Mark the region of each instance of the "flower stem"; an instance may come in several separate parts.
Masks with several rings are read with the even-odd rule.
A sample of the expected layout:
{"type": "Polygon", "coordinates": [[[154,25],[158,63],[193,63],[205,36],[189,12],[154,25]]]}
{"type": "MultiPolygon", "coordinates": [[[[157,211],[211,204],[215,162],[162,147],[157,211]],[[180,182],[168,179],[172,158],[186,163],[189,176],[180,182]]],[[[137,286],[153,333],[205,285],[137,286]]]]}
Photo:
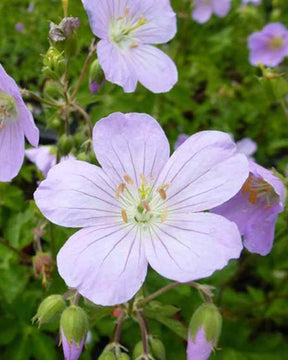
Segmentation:
{"type": "Polygon", "coordinates": [[[47,105],[58,108],[61,108],[61,105],[55,102],[50,101],[45,99],[41,97],[35,93],[26,89],[21,89],[21,94],[25,97],[29,97],[35,100],[40,103],[46,104],[47,105]]]}
{"type": "Polygon", "coordinates": [[[143,346],[143,354],[147,356],[148,359],[149,348],[148,350],[148,333],[145,320],[143,315],[141,311],[138,310],[136,313],[140,329],[142,338],[143,346]]]}
{"type": "Polygon", "coordinates": [[[88,114],[80,105],[76,103],[72,103],[71,106],[80,113],[83,117],[89,129],[89,135],[92,140],[93,130],[93,126],[91,122],[90,116],[88,114]]]}
{"type": "Polygon", "coordinates": [[[29,255],[24,253],[21,251],[10,245],[7,241],[2,238],[0,238],[0,244],[2,244],[2,245],[16,254],[21,258],[26,261],[32,262],[31,261],[31,259],[29,255]]]}
{"type": "Polygon", "coordinates": [[[117,344],[119,344],[120,340],[120,337],[124,320],[125,320],[126,315],[124,310],[122,310],[118,318],[117,324],[116,327],[114,337],[114,342],[117,344]]]}
{"type": "Polygon", "coordinates": [[[93,39],[90,46],[88,55],[86,59],[81,73],[75,88],[71,96],[71,100],[74,100],[80,88],[84,78],[90,62],[96,50],[96,43],[95,39],[93,39]]]}

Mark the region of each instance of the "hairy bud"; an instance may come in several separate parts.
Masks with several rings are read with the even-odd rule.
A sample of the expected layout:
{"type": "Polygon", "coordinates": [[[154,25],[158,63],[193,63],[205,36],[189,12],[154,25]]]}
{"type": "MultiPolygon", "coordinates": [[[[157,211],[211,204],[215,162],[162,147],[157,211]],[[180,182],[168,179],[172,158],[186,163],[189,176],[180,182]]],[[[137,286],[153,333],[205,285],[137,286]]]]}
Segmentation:
{"type": "Polygon", "coordinates": [[[38,309],[36,315],[32,318],[32,322],[38,321],[39,325],[39,326],[45,323],[47,323],[53,320],[59,315],[63,312],[66,306],[65,302],[62,296],[60,295],[51,295],[47,297],[47,298],[43,300],[38,309]]]}

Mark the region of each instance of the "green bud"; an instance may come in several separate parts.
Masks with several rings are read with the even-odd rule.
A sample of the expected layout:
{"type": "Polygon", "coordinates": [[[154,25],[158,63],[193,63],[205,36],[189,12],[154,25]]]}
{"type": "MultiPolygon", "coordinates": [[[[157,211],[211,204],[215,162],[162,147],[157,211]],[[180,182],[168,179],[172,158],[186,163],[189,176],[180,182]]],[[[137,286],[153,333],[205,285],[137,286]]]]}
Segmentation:
{"type": "Polygon", "coordinates": [[[90,68],[89,77],[90,91],[94,94],[96,94],[102,87],[104,85],[105,77],[104,73],[102,69],[98,60],[99,59],[97,59],[93,61],[90,68]]]}
{"type": "Polygon", "coordinates": [[[133,352],[133,358],[136,359],[143,354],[143,342],[141,341],[139,341],[136,345],[133,352]]]}
{"type": "Polygon", "coordinates": [[[51,46],[44,57],[43,62],[43,67],[42,71],[44,75],[45,76],[54,80],[59,80],[64,73],[66,68],[66,64],[63,56],[55,47],[51,46]]]}
{"type": "Polygon", "coordinates": [[[45,323],[47,323],[51,321],[57,317],[60,313],[62,313],[66,306],[66,304],[62,296],[60,295],[51,295],[42,301],[37,311],[36,315],[32,318],[32,322],[38,321],[39,325],[39,326],[45,323]]]}
{"type": "Polygon", "coordinates": [[[197,333],[202,326],[205,332],[207,341],[209,342],[213,341],[214,345],[216,346],[220,336],[222,328],[222,318],[220,313],[217,307],[213,304],[202,304],[196,311],[193,315],[190,324],[189,328],[192,339],[194,340],[197,333]]]}
{"type": "Polygon", "coordinates": [[[90,155],[85,153],[86,152],[84,152],[80,153],[77,157],[77,160],[89,162],[90,160],[90,155]]]}
{"type": "Polygon", "coordinates": [[[130,356],[129,355],[125,353],[121,353],[117,358],[117,360],[130,360],[130,356]]]}
{"type": "Polygon", "coordinates": [[[111,352],[103,352],[98,359],[99,360],[117,360],[116,356],[111,352]]]}
{"type": "Polygon", "coordinates": [[[88,326],[88,319],[86,313],[82,308],[78,306],[72,305],[64,310],[61,316],[60,323],[60,329],[61,333],[63,332],[69,344],[74,340],[78,346],[81,342],[85,337],[86,338],[89,327],[88,326]]]}
{"type": "Polygon", "coordinates": [[[61,136],[58,141],[58,147],[61,155],[68,155],[71,151],[73,147],[74,143],[73,137],[65,134],[61,136]]]}
{"type": "Polygon", "coordinates": [[[153,338],[152,335],[150,338],[149,336],[149,341],[150,349],[152,354],[155,358],[157,360],[166,360],[166,353],[164,345],[160,339],[153,338]]]}
{"type": "Polygon", "coordinates": [[[45,83],[43,91],[44,96],[47,97],[51,98],[56,99],[63,97],[63,90],[61,85],[57,82],[52,80],[49,80],[45,82],[45,83]]]}

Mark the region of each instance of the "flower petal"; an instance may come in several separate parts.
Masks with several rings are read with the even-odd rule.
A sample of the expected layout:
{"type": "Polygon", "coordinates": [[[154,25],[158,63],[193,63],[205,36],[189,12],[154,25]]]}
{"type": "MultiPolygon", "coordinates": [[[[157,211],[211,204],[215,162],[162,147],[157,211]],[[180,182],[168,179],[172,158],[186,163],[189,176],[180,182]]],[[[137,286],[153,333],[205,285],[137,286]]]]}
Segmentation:
{"type": "Polygon", "coordinates": [[[196,2],[195,3],[195,7],[192,14],[192,18],[199,23],[204,23],[208,21],[211,18],[212,14],[212,9],[213,11],[211,4],[206,4],[201,1],[201,0],[196,2]]]}
{"type": "Polygon", "coordinates": [[[26,157],[33,163],[35,164],[38,170],[42,172],[44,177],[46,177],[49,171],[56,163],[56,154],[51,153],[51,147],[49,146],[40,146],[39,148],[35,148],[27,149],[25,152],[26,157]]]}
{"type": "Polygon", "coordinates": [[[147,262],[142,249],[140,234],[137,227],[127,226],[120,226],[116,224],[110,225],[93,227],[80,230],[69,239],[60,251],[57,258],[58,271],[68,286],[76,288],[85,297],[97,304],[108,306],[123,303],[131,299],[142,285],[146,276],[147,268],[147,262]]]}
{"type": "Polygon", "coordinates": [[[87,13],[92,31],[96,36],[102,39],[108,38],[109,22],[112,16],[112,0],[82,0],[83,5],[87,13]]]}
{"type": "Polygon", "coordinates": [[[237,149],[237,151],[241,153],[246,155],[247,157],[251,157],[257,150],[258,147],[256,142],[249,138],[243,138],[243,139],[239,141],[236,143],[237,149]]]}
{"type": "Polygon", "coordinates": [[[228,13],[230,10],[231,4],[231,0],[224,0],[218,1],[220,0],[214,0],[213,4],[214,12],[217,16],[221,17],[225,17],[228,13]]]}
{"type": "Polygon", "coordinates": [[[214,214],[206,213],[173,215],[169,216],[163,224],[154,226],[145,240],[145,251],[149,264],[158,272],[167,278],[181,282],[186,282],[207,277],[211,275],[214,271],[221,269],[226,265],[230,259],[239,257],[242,249],[241,237],[236,225],[223,217],[214,214]]]}
{"type": "Polygon", "coordinates": [[[69,227],[77,227],[92,226],[98,223],[114,223],[121,218],[121,210],[115,197],[115,190],[110,181],[102,170],[98,167],[81,161],[71,160],[61,162],[49,171],[47,179],[42,182],[34,195],[36,203],[43,215],[51,221],[59,225],[69,227]]]}
{"type": "Polygon", "coordinates": [[[167,197],[166,204],[169,211],[186,213],[188,211],[197,211],[206,210],[221,204],[234,196],[240,189],[247,178],[249,173],[248,166],[248,161],[244,155],[236,153],[236,147],[229,134],[216,131],[203,131],[192,136],[187,140],[177,149],[169,160],[162,172],[157,182],[157,187],[167,183],[171,185],[167,190],[167,197]]]}
{"type": "Polygon", "coordinates": [[[128,56],[121,52],[121,50],[111,43],[105,40],[101,40],[97,46],[97,53],[100,64],[105,74],[105,78],[109,81],[118,85],[122,87],[126,93],[134,92],[137,86],[137,77],[134,69],[132,65],[131,61],[128,56]]]}
{"type": "Polygon", "coordinates": [[[178,72],[176,67],[174,63],[169,56],[157,48],[153,46],[149,45],[141,45],[137,47],[130,50],[129,55],[135,71],[137,77],[140,83],[149,90],[155,93],[162,93],[170,91],[177,82],[178,80],[178,72]]]}
{"type": "Polygon", "coordinates": [[[164,132],[156,120],[147,114],[129,113],[131,114],[114,113],[96,123],[94,128],[93,139],[94,148],[97,158],[103,169],[113,179],[115,179],[116,183],[123,182],[123,175],[128,174],[138,186],[139,184],[139,175],[142,173],[145,177],[151,176],[156,179],[169,157],[170,147],[164,132]]]}
{"type": "Polygon", "coordinates": [[[0,182],[8,182],[12,180],[19,172],[23,162],[24,156],[24,134],[19,122],[15,121],[6,125],[0,132],[0,182]]]}
{"type": "Polygon", "coordinates": [[[22,125],[22,126],[25,136],[29,142],[32,146],[38,146],[40,133],[39,134],[39,129],[36,127],[32,114],[29,109],[28,110],[21,97],[21,99],[18,99],[19,120],[22,125]]]}
{"type": "Polygon", "coordinates": [[[187,357],[187,360],[208,360],[210,355],[211,355],[213,348],[213,344],[209,343],[206,338],[205,332],[203,327],[201,327],[195,336],[195,337],[194,341],[192,341],[190,332],[188,335],[187,357]]]}

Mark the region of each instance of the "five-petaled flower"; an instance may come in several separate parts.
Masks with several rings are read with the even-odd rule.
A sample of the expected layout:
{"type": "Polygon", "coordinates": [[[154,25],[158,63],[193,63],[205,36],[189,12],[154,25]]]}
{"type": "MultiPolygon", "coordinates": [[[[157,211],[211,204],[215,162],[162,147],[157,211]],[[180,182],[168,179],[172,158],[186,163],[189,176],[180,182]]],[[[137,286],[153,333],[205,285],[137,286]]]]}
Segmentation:
{"type": "Polygon", "coordinates": [[[194,6],[195,6],[192,13],[192,16],[194,20],[200,23],[204,23],[206,22],[211,18],[212,14],[214,14],[219,17],[225,17],[228,13],[230,10],[231,4],[231,0],[193,0],[194,6]]]}
{"type": "Polygon", "coordinates": [[[98,304],[111,305],[127,301],[138,291],[146,277],[148,263],[163,276],[180,282],[185,282],[210,276],[215,271],[224,267],[230,259],[239,257],[242,249],[241,237],[235,224],[221,216],[203,212],[227,201],[239,191],[248,176],[248,162],[245,156],[237,153],[236,147],[229,134],[216,131],[203,131],[192,136],[169,157],[170,148],[167,138],[156,120],[146,114],[133,113],[129,114],[114,113],[95,124],[93,141],[95,153],[102,168],[80,161],[65,161],[52,168],[35,193],[35,200],[42,213],[51,221],[63,226],[84,228],[71,237],[59,252],[57,262],[59,272],[69,287],[76,288],[85,297],[98,304]]]}
{"type": "Polygon", "coordinates": [[[35,125],[32,114],[31,113],[24,103],[17,85],[13,79],[8,75],[0,63],[0,165],[0,181],[4,182],[11,181],[18,173],[22,165],[24,157],[24,135],[32,145],[37,147],[39,138],[39,131],[35,125]]]}
{"type": "Polygon", "coordinates": [[[248,41],[248,46],[250,50],[250,55],[249,60],[252,65],[257,66],[260,62],[264,65],[274,67],[281,63],[288,54],[288,31],[284,25],[280,23],[272,23],[265,26],[262,31],[256,32],[249,36],[248,41]]]}
{"type": "Polygon", "coordinates": [[[145,87],[155,93],[168,92],[174,86],[178,79],[178,75],[176,67],[172,60],[164,53],[150,44],[160,44],[165,43],[172,39],[176,32],[176,15],[171,8],[169,0],[82,0],[83,3],[89,17],[91,27],[94,34],[101,39],[97,47],[98,59],[108,81],[119,85],[123,88],[125,92],[134,92],[138,81],[145,87]]]}
{"type": "Polygon", "coordinates": [[[271,250],[273,245],[275,224],[279,213],[283,211],[284,205],[284,185],[278,177],[274,176],[272,172],[255,163],[251,158],[249,164],[250,173],[248,178],[239,193],[227,202],[213,210],[213,212],[224,216],[237,224],[240,232],[244,239],[244,245],[250,252],[257,253],[264,256],[268,254],[271,250]]]}

